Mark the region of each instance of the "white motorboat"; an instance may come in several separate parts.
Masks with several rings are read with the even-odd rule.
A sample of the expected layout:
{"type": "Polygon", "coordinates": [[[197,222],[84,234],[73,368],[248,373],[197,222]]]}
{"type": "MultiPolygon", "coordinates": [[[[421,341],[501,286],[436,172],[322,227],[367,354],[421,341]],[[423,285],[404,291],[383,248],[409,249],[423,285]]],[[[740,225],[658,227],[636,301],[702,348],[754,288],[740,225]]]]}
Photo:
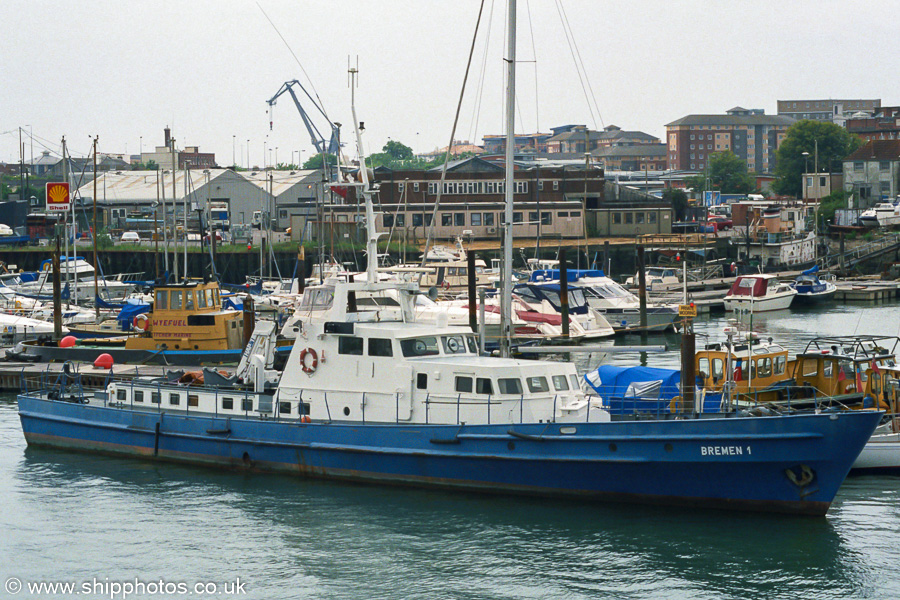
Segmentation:
{"type": "Polygon", "coordinates": [[[755,274],[753,275],[743,275],[738,277],[726,295],[724,304],[726,311],[755,312],[761,312],[785,309],[789,307],[797,295],[797,290],[785,283],[781,283],[773,274],[755,274]]]}
{"type": "MultiPolygon", "coordinates": [[[[640,301],[638,297],[607,276],[600,270],[573,270],[566,271],[571,284],[581,289],[590,308],[603,315],[616,332],[639,331],[641,327],[640,318],[640,301]]],[[[647,303],[647,331],[664,331],[676,328],[675,320],[678,316],[678,307],[671,304],[647,303]]],[[[531,281],[559,281],[559,270],[544,270],[531,273],[531,281]]]]}

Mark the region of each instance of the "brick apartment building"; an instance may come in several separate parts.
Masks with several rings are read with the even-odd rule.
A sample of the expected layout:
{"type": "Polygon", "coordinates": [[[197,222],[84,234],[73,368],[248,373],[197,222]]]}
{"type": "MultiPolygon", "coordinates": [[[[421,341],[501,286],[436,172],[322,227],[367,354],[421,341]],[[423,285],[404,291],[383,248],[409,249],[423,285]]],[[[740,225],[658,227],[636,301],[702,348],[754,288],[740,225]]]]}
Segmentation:
{"type": "Polygon", "coordinates": [[[712,155],[718,152],[730,151],[746,162],[750,172],[771,173],[775,168],[776,152],[788,128],[795,122],[792,118],[784,116],[766,115],[764,110],[736,107],[729,110],[723,115],[689,115],[667,124],[667,142],[668,156],[667,165],[668,169],[701,171],[706,167],[712,155]]]}
{"type": "Polygon", "coordinates": [[[879,107],[871,117],[851,117],[846,120],[845,128],[851,133],[855,134],[868,141],[879,140],[900,139],[900,107],[879,107]]]}
{"type": "Polygon", "coordinates": [[[855,113],[861,112],[872,113],[878,110],[882,104],[880,99],[822,99],[818,100],[777,100],[777,114],[799,120],[816,120],[832,122],[843,126],[845,120],[855,113]]]}

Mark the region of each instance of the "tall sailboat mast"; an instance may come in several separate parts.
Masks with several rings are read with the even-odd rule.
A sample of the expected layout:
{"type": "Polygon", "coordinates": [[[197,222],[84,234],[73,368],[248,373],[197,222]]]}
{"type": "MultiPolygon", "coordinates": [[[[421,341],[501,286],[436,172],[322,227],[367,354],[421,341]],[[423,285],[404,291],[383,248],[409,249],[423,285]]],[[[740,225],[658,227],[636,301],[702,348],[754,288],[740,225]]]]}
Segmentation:
{"type": "Polygon", "coordinates": [[[515,113],[516,28],[516,0],[508,0],[508,27],[506,113],[505,191],[505,206],[502,271],[501,278],[501,329],[500,344],[501,356],[508,357],[510,352],[511,338],[511,304],[512,257],[513,235],[514,161],[515,140],[514,135],[515,113]]]}
{"type": "Polygon", "coordinates": [[[375,225],[375,215],[371,198],[372,192],[365,163],[366,157],[362,141],[362,126],[357,117],[355,102],[355,90],[358,68],[352,67],[349,69],[351,92],[351,108],[358,148],[360,180],[362,185],[361,191],[365,199],[365,211],[367,240],[366,244],[367,262],[367,284],[374,284],[377,280],[377,240],[378,236],[375,225]]]}

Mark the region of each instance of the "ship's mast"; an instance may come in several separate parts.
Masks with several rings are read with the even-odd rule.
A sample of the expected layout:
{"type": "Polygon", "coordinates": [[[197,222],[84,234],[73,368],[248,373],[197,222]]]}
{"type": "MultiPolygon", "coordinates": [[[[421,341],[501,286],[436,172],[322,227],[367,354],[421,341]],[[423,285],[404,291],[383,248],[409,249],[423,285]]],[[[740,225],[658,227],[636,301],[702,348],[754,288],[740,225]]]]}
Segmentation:
{"type": "Polygon", "coordinates": [[[366,248],[367,258],[367,276],[366,280],[368,284],[374,284],[377,280],[377,244],[378,234],[375,225],[375,215],[372,200],[372,190],[370,186],[366,164],[366,157],[363,146],[362,137],[363,125],[358,121],[355,104],[355,97],[356,77],[358,73],[358,67],[349,67],[351,94],[351,108],[358,148],[360,180],[362,184],[361,191],[365,201],[366,230],[367,238],[366,248]]]}
{"type": "Polygon", "coordinates": [[[502,271],[501,278],[501,329],[500,344],[501,356],[508,357],[511,343],[511,304],[512,256],[513,234],[514,161],[515,88],[516,34],[516,0],[509,0],[508,9],[507,87],[506,94],[506,141],[505,164],[505,206],[502,271]]]}

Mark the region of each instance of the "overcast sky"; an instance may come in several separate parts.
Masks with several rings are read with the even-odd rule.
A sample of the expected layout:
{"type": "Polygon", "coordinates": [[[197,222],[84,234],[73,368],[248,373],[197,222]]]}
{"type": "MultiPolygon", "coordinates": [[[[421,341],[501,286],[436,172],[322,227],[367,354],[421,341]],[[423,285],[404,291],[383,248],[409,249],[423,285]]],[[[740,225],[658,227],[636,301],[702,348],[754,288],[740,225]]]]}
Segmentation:
{"type": "MultiPolygon", "coordinates": [[[[46,147],[58,154],[60,137],[65,135],[75,156],[88,154],[91,135],[99,135],[100,152],[136,154],[162,144],[163,128],[169,124],[179,147],[192,144],[215,154],[219,165],[248,163],[263,164],[264,144],[281,163],[312,154],[310,139],[288,95],[277,103],[270,132],[266,102],[286,80],[298,79],[317,93],[330,119],[345,124],[343,140],[351,139],[347,58],[359,63],[358,116],[366,125],[367,152],[378,152],[390,137],[422,152],[447,145],[479,8],[478,0],[357,1],[253,0],[127,2],[4,0],[0,5],[0,161],[18,162],[18,127],[33,131],[35,157],[46,147]],[[263,9],[286,40],[290,51],[264,14],[263,9]]],[[[519,0],[517,132],[529,133],[571,123],[641,130],[663,138],[666,123],[692,113],[721,113],[736,105],[775,113],[777,99],[880,98],[884,105],[900,105],[896,20],[900,2],[774,1],[770,2],[519,0]],[[560,17],[562,7],[581,61],[576,63],[560,17]],[[577,75],[581,64],[586,72],[587,95],[577,75]]],[[[480,142],[483,134],[503,134],[503,62],[506,1],[487,1],[456,138],[480,142]]],[[[26,160],[32,152],[26,133],[26,160]]]]}

